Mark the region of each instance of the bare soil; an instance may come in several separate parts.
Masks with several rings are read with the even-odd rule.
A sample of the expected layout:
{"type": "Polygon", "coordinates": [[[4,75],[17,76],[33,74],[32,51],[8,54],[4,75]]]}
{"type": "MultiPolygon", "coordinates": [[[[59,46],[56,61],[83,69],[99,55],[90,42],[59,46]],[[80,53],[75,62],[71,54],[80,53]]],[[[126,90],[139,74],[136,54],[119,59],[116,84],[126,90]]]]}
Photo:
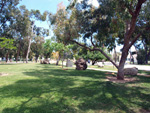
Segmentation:
{"type": "Polygon", "coordinates": [[[0,77],[3,76],[8,76],[10,74],[6,73],[0,73],[0,77]]]}
{"type": "Polygon", "coordinates": [[[124,80],[117,80],[117,77],[113,76],[106,76],[106,78],[110,81],[114,83],[124,83],[136,81],[139,79],[135,77],[125,77],[124,80]]]}

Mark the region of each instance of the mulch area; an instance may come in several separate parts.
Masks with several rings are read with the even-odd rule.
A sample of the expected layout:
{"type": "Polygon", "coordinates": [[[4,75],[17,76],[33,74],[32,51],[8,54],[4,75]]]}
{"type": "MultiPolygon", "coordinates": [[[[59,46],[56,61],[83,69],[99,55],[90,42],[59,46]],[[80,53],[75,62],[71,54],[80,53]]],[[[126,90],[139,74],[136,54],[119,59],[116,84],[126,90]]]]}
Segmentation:
{"type": "Polygon", "coordinates": [[[140,112],[143,113],[150,113],[150,110],[140,109],[140,112]]]}
{"type": "Polygon", "coordinates": [[[124,80],[117,80],[117,77],[111,76],[106,76],[106,78],[110,81],[114,83],[124,83],[131,82],[139,80],[138,78],[134,77],[125,77],[124,80]]]}
{"type": "Polygon", "coordinates": [[[64,68],[61,70],[69,70],[65,68],[64,68]]]}
{"type": "MultiPolygon", "coordinates": [[[[108,72],[104,74],[110,75],[112,76],[106,76],[107,79],[112,82],[117,83],[124,83],[131,82],[139,80],[136,76],[134,77],[125,77],[124,80],[117,80],[116,73],[108,72]]],[[[150,77],[150,75],[144,74],[142,74],[138,73],[137,76],[139,76],[150,77]]]]}
{"type": "Polygon", "coordinates": [[[110,72],[104,74],[110,75],[112,76],[106,76],[106,78],[110,81],[114,83],[124,83],[131,82],[139,80],[137,77],[124,77],[124,80],[117,80],[116,74],[114,73],[110,73],[112,72],[108,73],[110,72]]]}

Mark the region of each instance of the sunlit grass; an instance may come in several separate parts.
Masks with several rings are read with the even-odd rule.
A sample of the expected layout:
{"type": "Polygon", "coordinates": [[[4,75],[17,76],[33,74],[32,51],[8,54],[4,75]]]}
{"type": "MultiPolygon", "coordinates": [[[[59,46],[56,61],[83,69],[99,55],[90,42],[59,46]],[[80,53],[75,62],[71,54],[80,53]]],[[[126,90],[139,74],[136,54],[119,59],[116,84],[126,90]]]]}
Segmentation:
{"type": "Polygon", "coordinates": [[[104,65],[104,67],[99,67],[96,65],[92,65],[87,67],[92,68],[107,70],[116,71],[117,71],[116,67],[109,65],[104,65]]]}
{"type": "MultiPolygon", "coordinates": [[[[123,83],[125,84],[117,83],[113,83],[109,81],[106,81],[106,77],[105,72],[95,71],[92,70],[78,71],[72,68],[68,68],[68,70],[62,70],[61,66],[49,65],[44,65],[31,63],[29,64],[22,64],[0,65],[0,73],[7,73],[7,76],[0,76],[0,113],[98,113],[102,112],[106,113],[111,112],[109,113],[114,113],[118,112],[122,113],[126,112],[128,113],[141,112],[141,110],[146,110],[146,111],[150,110],[150,78],[145,77],[141,76],[138,76],[139,80],[131,83],[123,83]]],[[[110,74],[106,76],[111,76],[110,74]]]]}

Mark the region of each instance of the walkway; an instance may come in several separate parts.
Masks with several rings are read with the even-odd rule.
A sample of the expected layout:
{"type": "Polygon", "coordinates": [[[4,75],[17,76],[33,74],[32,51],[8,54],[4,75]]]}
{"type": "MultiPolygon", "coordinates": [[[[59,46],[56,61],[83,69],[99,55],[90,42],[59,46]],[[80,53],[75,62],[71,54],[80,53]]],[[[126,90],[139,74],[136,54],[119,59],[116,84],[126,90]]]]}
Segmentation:
{"type": "Polygon", "coordinates": [[[92,68],[88,68],[86,69],[92,70],[101,71],[108,72],[112,72],[116,73],[117,71],[108,70],[100,69],[92,68]]]}

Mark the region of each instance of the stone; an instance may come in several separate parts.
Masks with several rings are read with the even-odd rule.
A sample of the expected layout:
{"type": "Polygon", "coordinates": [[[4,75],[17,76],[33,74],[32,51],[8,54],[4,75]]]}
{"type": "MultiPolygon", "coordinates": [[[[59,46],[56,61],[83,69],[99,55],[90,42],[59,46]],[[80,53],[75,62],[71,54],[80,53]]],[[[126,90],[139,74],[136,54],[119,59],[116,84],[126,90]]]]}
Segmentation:
{"type": "Polygon", "coordinates": [[[67,60],[66,65],[66,67],[73,67],[73,62],[71,60],[67,60]]]}
{"type": "Polygon", "coordinates": [[[48,60],[44,59],[46,60],[41,60],[41,62],[39,63],[44,64],[50,64],[49,60],[48,60]]]}
{"type": "Polygon", "coordinates": [[[125,68],[124,71],[124,75],[133,75],[133,76],[137,75],[138,71],[138,68],[134,67],[132,68],[125,68]]]}
{"type": "Polygon", "coordinates": [[[104,67],[104,64],[101,62],[97,62],[98,67],[104,67]]]}
{"type": "Polygon", "coordinates": [[[86,70],[87,69],[87,65],[85,60],[81,58],[79,59],[75,62],[76,68],[76,70],[86,70]]]}

